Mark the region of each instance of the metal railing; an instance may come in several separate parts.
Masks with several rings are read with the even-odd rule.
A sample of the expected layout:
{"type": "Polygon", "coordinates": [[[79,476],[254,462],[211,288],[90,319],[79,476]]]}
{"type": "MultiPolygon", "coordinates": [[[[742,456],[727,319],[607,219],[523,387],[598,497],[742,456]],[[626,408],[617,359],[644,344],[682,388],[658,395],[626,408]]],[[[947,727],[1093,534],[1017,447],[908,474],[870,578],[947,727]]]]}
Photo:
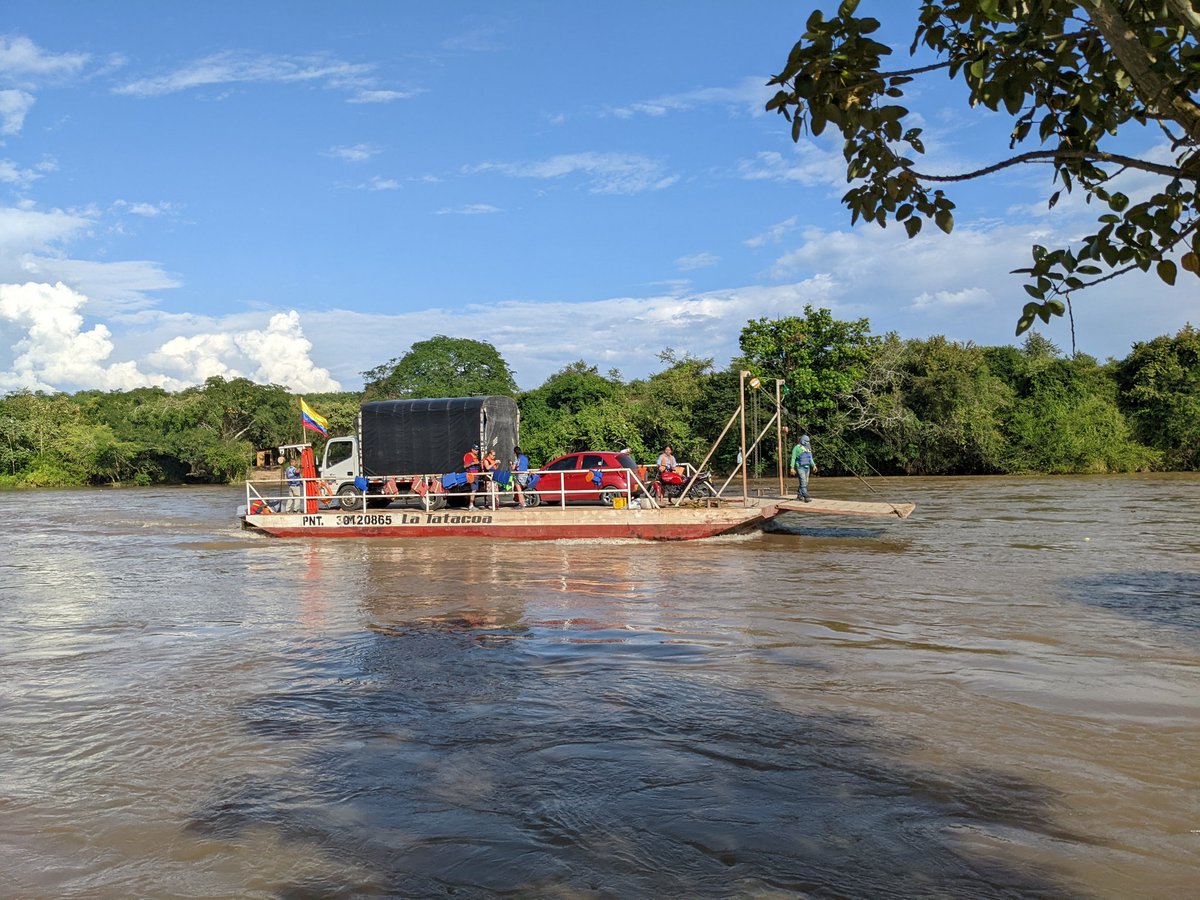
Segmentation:
{"type": "MultiPolygon", "coordinates": [[[[538,476],[543,482],[582,472],[606,474],[623,473],[624,489],[612,483],[573,488],[543,484],[523,488],[523,492],[536,493],[541,504],[565,507],[569,500],[583,497],[594,498],[608,494],[613,498],[622,497],[627,508],[658,508],[659,504],[648,484],[640,478],[637,471],[622,467],[561,470],[537,469],[519,473],[513,472],[507,485],[495,481],[489,473],[473,473],[481,485],[475,490],[448,490],[442,487],[443,474],[401,475],[383,477],[383,483],[408,484],[408,490],[372,492],[355,488],[351,507],[342,506],[347,494],[335,494],[329,482],[321,478],[303,478],[299,494],[291,493],[290,486],[278,480],[269,482],[246,480],[246,511],[252,513],[307,513],[309,501],[316,501],[319,511],[350,509],[383,508],[395,502],[416,503],[427,510],[443,508],[450,498],[471,496],[473,503],[481,500],[492,507],[516,502],[517,493],[513,488],[513,480],[519,475],[538,476]],[[417,483],[425,484],[425,490],[412,490],[417,483]]],[[[686,463],[679,467],[691,469],[686,463]]]]}

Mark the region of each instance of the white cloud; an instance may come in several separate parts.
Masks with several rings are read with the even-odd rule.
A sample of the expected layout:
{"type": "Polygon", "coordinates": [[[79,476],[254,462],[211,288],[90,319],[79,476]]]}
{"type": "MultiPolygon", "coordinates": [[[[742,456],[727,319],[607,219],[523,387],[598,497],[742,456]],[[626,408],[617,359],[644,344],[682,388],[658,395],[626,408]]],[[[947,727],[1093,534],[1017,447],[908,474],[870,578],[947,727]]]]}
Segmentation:
{"type": "Polygon", "coordinates": [[[364,89],[356,92],[348,99],[348,103],[357,104],[386,103],[411,98],[419,95],[423,91],[415,90],[408,90],[402,91],[392,90],[364,89]]]}
{"type": "Polygon", "coordinates": [[[746,246],[755,248],[767,245],[780,243],[784,237],[795,229],[797,220],[796,216],[792,216],[782,222],[772,225],[764,232],[748,239],[743,242],[746,246]]]}
{"type": "MultiPolygon", "coordinates": [[[[310,357],[313,344],[305,337],[297,311],[273,314],[264,328],[238,329],[228,322],[219,330],[203,330],[170,339],[148,356],[154,364],[179,373],[182,379],[195,384],[215,375],[226,378],[247,377],[256,382],[280,384],[296,391],[335,391],[341,388],[326,369],[314,365],[310,357]]],[[[182,321],[167,319],[164,324],[184,325],[182,321]]]]}
{"type": "MultiPolygon", "coordinates": [[[[84,309],[90,305],[86,296],[64,285],[28,282],[24,284],[0,284],[0,317],[6,342],[19,335],[8,347],[0,346],[0,356],[9,351],[12,357],[7,371],[0,371],[0,392],[23,388],[47,390],[74,390],[83,389],[126,390],[154,384],[175,391],[215,375],[234,378],[243,375],[259,382],[281,384],[298,391],[324,391],[341,389],[327,370],[314,364],[310,357],[312,344],[304,334],[297,311],[272,314],[264,327],[202,329],[209,322],[191,316],[153,316],[159,327],[189,331],[166,339],[154,350],[136,355],[155,369],[147,372],[136,360],[112,361],[118,340],[108,325],[100,322],[85,329],[84,309]]],[[[125,330],[119,339],[125,348],[137,343],[125,330]]]]}
{"type": "Polygon", "coordinates": [[[79,73],[89,60],[88,54],[53,54],[43,50],[25,36],[10,38],[0,37],[0,77],[11,83],[32,79],[48,79],[73,76],[79,73]]]}
{"type": "Polygon", "coordinates": [[[328,155],[353,163],[365,162],[382,151],[377,145],[369,143],[361,143],[353,146],[335,146],[328,151],[328,155]]]}
{"type": "Polygon", "coordinates": [[[154,218],[174,211],[174,205],[168,202],[153,203],[145,202],[135,202],[123,200],[116,200],[112,206],[114,211],[126,211],[133,215],[148,218],[154,218]]]}
{"type": "Polygon", "coordinates": [[[136,80],[114,88],[115,93],[139,97],[156,97],[204,87],[244,83],[295,83],[322,82],[331,88],[352,91],[355,97],[361,97],[362,92],[373,89],[373,65],[348,63],[320,55],[291,57],[262,55],[225,51],[193,62],[171,72],[155,77],[136,80]]]}
{"type": "Polygon", "coordinates": [[[403,355],[413,343],[440,334],[470,336],[485,334],[514,369],[518,384],[527,389],[541,384],[549,375],[578,358],[604,369],[617,368],[628,378],[644,377],[660,368],[657,356],[667,346],[712,359],[722,367],[738,352],[737,341],[740,330],[750,318],[800,315],[805,303],[829,305],[826,279],[819,277],[797,283],[769,287],[755,286],[704,293],[675,292],[649,296],[604,298],[581,302],[513,300],[454,309],[427,309],[397,315],[369,314],[346,310],[305,313],[305,325],[316,334],[355,334],[357,357],[352,361],[336,355],[330,371],[345,384],[360,384],[359,373],[369,366],[403,355]]]}
{"type": "Polygon", "coordinates": [[[682,257],[675,260],[675,264],[678,269],[682,271],[686,271],[713,266],[720,261],[721,258],[711,253],[704,252],[694,255],[682,257]]]}
{"type": "Polygon", "coordinates": [[[0,207],[0,280],[22,280],[20,273],[21,257],[26,254],[44,252],[76,236],[93,225],[96,217],[92,212],[65,211],[58,209],[42,212],[30,207],[0,207]]]}
{"type": "Polygon", "coordinates": [[[32,170],[19,168],[13,161],[5,159],[0,161],[0,182],[12,184],[22,188],[26,188],[43,176],[32,170]]]}
{"type": "Polygon", "coordinates": [[[457,53],[474,53],[495,52],[505,49],[503,42],[499,39],[497,27],[491,24],[479,24],[469,30],[453,36],[442,41],[441,47],[445,50],[457,53]]]}
{"type": "Polygon", "coordinates": [[[21,90],[0,90],[0,135],[15,135],[21,132],[25,117],[34,104],[35,98],[30,94],[21,90]]]}
{"type": "Polygon", "coordinates": [[[395,179],[373,176],[366,188],[371,191],[384,191],[399,190],[401,187],[400,183],[395,179]]]}
{"type": "Polygon", "coordinates": [[[990,293],[986,288],[974,287],[953,291],[923,292],[914,299],[909,308],[916,310],[940,308],[958,308],[966,306],[979,306],[990,305],[993,299],[990,293]]]}
{"type": "Polygon", "coordinates": [[[764,180],[799,184],[807,186],[827,186],[842,189],[846,181],[845,161],[839,152],[827,151],[808,141],[803,141],[797,145],[795,158],[787,157],[777,151],[766,151],[758,153],[753,160],[739,160],[737,167],[740,177],[747,180],[764,180]]]}
{"type": "MultiPolygon", "coordinates": [[[[902,228],[863,227],[850,232],[806,229],[801,245],[778,258],[772,276],[779,279],[803,277],[826,279],[829,288],[824,299],[839,305],[846,317],[868,317],[876,334],[894,330],[907,337],[927,337],[935,334],[983,345],[1006,345],[1020,342],[1014,333],[1016,320],[1027,298],[1021,277],[1009,272],[1028,263],[1031,243],[1058,244],[1063,237],[1040,226],[1036,233],[1027,225],[970,226],[960,223],[949,236],[930,226],[910,241],[902,228]]],[[[1126,355],[1131,342],[1176,331],[1181,307],[1200,308],[1195,299],[1150,277],[1135,273],[1077,294],[1073,301],[1077,349],[1101,358],[1126,355]],[[1131,317],[1130,291],[1136,291],[1136,319],[1131,317]]],[[[1071,351],[1071,322],[1063,316],[1038,329],[1067,352],[1071,351]]]]}
{"type": "Polygon", "coordinates": [[[331,378],[328,370],[314,365],[309,355],[313,345],[304,335],[298,312],[292,311],[273,315],[265,329],[237,334],[234,339],[239,351],[259,365],[252,376],[256,381],[285,385],[296,391],[333,391],[341,389],[339,383],[331,378]]]}
{"type": "Polygon", "coordinates": [[[499,208],[489,204],[477,203],[451,208],[442,208],[437,211],[437,215],[481,215],[497,213],[503,211],[499,208]]]}
{"type": "Polygon", "coordinates": [[[632,103],[621,107],[610,108],[607,112],[618,118],[627,119],[639,115],[662,117],[672,113],[683,112],[715,106],[723,106],[753,116],[764,115],[766,103],[777,89],[766,86],[768,78],[764,77],[747,77],[734,87],[704,88],[632,103]]]}
{"type": "Polygon", "coordinates": [[[229,363],[239,353],[233,334],[221,334],[203,333],[192,335],[175,337],[163,344],[157,351],[150,355],[151,360],[164,368],[187,373],[198,382],[217,376],[227,378],[246,377],[244,372],[229,363]]]}
{"type": "Polygon", "coordinates": [[[582,174],[589,180],[590,192],[604,194],[631,194],[666,188],[677,181],[677,176],[666,175],[662,163],[637,154],[604,153],[583,153],[558,155],[545,160],[523,163],[503,163],[489,162],[467,167],[463,170],[470,174],[494,171],[512,177],[550,180],[563,178],[575,174],[582,174]]]}
{"type": "Polygon", "coordinates": [[[22,271],[24,276],[45,283],[61,281],[71,285],[89,298],[89,311],[97,315],[118,315],[155,305],[150,293],[181,286],[177,278],[163,271],[158,263],[136,260],[109,262],[100,262],[52,256],[42,257],[28,256],[24,261],[22,271]]]}
{"type": "Polygon", "coordinates": [[[33,389],[55,389],[64,385],[112,390],[126,390],[147,385],[167,383],[163,376],[142,374],[133,362],[107,363],[114,347],[110,330],[102,323],[84,331],[81,310],[87,298],[60,283],[54,285],[27,283],[23,284],[0,284],[0,320],[24,329],[24,336],[11,346],[14,356],[11,372],[0,373],[0,389],[9,390],[23,387],[33,389]]]}

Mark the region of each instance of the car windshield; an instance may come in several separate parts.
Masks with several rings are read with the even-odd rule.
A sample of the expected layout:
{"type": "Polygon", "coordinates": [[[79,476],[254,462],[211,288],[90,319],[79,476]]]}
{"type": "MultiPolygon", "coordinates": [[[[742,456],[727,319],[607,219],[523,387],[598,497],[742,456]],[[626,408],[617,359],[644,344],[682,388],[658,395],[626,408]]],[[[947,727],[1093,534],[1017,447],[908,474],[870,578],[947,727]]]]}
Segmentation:
{"type": "Polygon", "coordinates": [[[637,467],[635,462],[631,456],[627,454],[618,454],[616,458],[617,458],[619,465],[628,469],[636,469],[637,467]]]}

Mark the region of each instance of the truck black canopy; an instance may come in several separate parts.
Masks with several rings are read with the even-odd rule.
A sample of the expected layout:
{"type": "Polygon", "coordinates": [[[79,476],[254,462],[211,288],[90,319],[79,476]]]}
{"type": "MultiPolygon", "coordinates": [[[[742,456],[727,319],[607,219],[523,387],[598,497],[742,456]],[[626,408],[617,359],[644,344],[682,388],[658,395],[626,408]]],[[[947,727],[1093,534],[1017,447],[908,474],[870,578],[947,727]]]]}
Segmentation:
{"type": "Polygon", "coordinates": [[[379,401],[363,404],[360,411],[360,442],[363,474],[369,477],[445,473],[461,469],[463,454],[478,443],[482,453],[491,448],[502,466],[507,466],[519,439],[519,412],[516,402],[506,395],[477,397],[379,401]]]}

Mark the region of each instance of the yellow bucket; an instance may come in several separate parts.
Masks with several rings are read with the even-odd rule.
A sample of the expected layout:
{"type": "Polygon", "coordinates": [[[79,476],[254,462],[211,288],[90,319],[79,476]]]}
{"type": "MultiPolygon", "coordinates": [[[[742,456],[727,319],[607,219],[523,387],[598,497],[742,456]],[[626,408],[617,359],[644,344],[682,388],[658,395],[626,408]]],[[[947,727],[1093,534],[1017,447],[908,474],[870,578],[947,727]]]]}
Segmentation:
{"type": "Polygon", "coordinates": [[[627,499],[622,496],[618,496],[613,498],[613,509],[624,509],[627,505],[627,499]]]}

